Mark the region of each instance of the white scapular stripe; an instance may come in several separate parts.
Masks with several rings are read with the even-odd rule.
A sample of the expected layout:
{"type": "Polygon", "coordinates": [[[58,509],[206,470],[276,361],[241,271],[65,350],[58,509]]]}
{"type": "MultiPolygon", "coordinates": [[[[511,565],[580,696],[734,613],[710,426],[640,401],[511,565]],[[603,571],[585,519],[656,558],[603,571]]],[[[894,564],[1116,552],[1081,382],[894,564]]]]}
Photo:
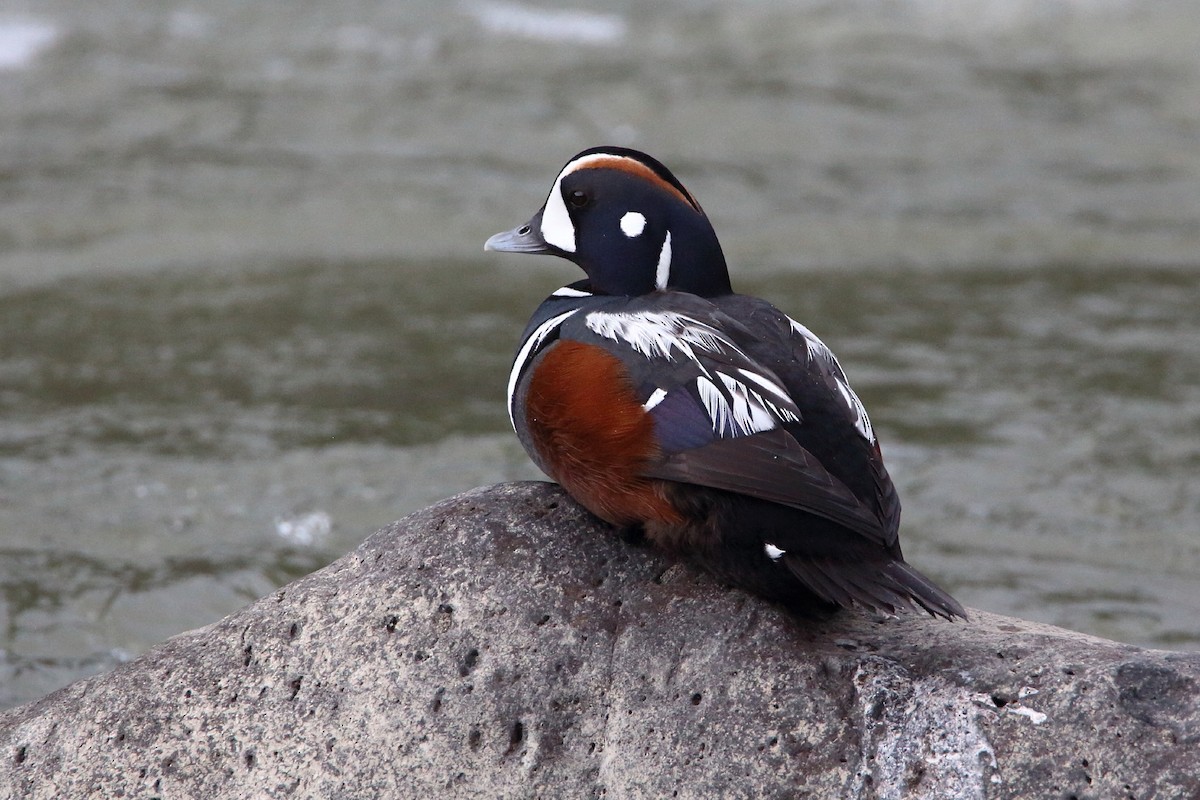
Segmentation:
{"type": "Polygon", "coordinates": [[[515,432],[515,397],[516,387],[519,377],[529,358],[532,351],[538,348],[548,335],[568,318],[580,310],[576,308],[554,317],[539,325],[525,341],[517,355],[512,366],[507,386],[507,396],[510,422],[515,432]]]}
{"type": "Polygon", "coordinates": [[[696,379],[696,384],[699,396],[704,406],[714,430],[720,434],[728,429],[731,415],[728,402],[713,382],[706,377],[701,376],[696,379]]]}
{"type": "Polygon", "coordinates": [[[772,402],[746,384],[723,372],[716,371],[715,376],[720,382],[720,386],[708,376],[701,376],[696,379],[697,391],[708,415],[714,432],[721,436],[737,437],[775,429],[781,421],[799,421],[798,415],[789,408],[780,406],[772,402]]]}
{"type": "Polygon", "coordinates": [[[764,544],[764,549],[767,556],[772,560],[777,560],[783,556],[787,551],[779,548],[770,542],[764,544]]]}
{"type": "Polygon", "coordinates": [[[659,256],[656,271],[655,285],[658,290],[665,290],[669,282],[672,256],[671,241],[671,234],[668,230],[659,256]]]}
{"type": "Polygon", "coordinates": [[[646,219],[644,215],[635,211],[631,211],[623,215],[619,223],[622,231],[628,238],[634,238],[640,235],[644,231],[646,224],[646,219]]]}
{"type": "Polygon", "coordinates": [[[743,383],[721,372],[716,372],[717,376],[722,382],[732,402],[732,417],[739,429],[747,433],[770,430],[776,427],[776,421],[759,394],[751,390],[743,383]]]}
{"type": "Polygon", "coordinates": [[[647,358],[659,357],[674,361],[674,351],[678,350],[685,357],[697,362],[694,348],[713,353],[741,351],[716,329],[691,317],[675,312],[663,311],[610,312],[592,311],[584,318],[587,328],[603,337],[626,344],[647,358]]]}
{"type": "Polygon", "coordinates": [[[876,440],[871,422],[860,399],[850,386],[837,358],[825,344],[805,326],[789,317],[791,328],[804,339],[809,359],[823,361],[832,375],[843,398],[854,416],[854,424],[860,435],[873,444],[876,440]]]}
{"type": "Polygon", "coordinates": [[[738,373],[742,376],[751,381],[761,388],[770,393],[783,402],[788,404],[792,404],[793,400],[781,386],[775,382],[760,374],[743,368],[738,368],[738,373]]]}

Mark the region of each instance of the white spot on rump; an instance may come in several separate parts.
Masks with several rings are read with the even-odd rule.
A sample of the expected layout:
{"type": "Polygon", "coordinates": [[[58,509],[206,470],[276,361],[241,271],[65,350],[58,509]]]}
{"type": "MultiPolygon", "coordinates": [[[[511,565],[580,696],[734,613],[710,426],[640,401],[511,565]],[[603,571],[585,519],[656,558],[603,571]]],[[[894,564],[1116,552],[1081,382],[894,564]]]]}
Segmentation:
{"type": "Polygon", "coordinates": [[[767,556],[772,560],[777,560],[783,556],[787,551],[781,549],[769,542],[764,544],[764,549],[767,556]]]}
{"type": "Polygon", "coordinates": [[[646,219],[644,215],[635,211],[631,211],[623,215],[620,221],[620,226],[623,233],[630,238],[634,238],[640,235],[644,231],[646,224],[646,219]]]}
{"type": "Polygon", "coordinates": [[[670,279],[670,272],[672,255],[671,242],[671,232],[667,231],[664,243],[660,252],[656,270],[656,279],[655,284],[657,289],[662,290],[666,289],[670,279]]]}

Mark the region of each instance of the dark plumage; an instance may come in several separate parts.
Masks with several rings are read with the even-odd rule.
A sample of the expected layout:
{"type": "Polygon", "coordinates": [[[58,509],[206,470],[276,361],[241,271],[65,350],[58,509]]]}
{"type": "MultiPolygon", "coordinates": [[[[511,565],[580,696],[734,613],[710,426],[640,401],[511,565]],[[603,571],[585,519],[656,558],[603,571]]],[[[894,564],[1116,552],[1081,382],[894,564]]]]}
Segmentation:
{"type": "Polygon", "coordinates": [[[693,559],[721,578],[800,610],[829,605],[896,612],[914,605],[946,618],[966,616],[958,602],[904,562],[898,539],[900,504],[867,416],[831,351],[817,337],[764,300],[733,293],[719,242],[700,205],[663,165],[640,151],[605,146],[578,153],[559,174],[545,204],[526,225],[488,239],[487,250],[560,255],[578,264],[588,277],[554,292],[533,314],[518,349],[508,387],[511,423],[537,465],[594,514],[619,527],[640,526],[658,547],[693,559]]]}

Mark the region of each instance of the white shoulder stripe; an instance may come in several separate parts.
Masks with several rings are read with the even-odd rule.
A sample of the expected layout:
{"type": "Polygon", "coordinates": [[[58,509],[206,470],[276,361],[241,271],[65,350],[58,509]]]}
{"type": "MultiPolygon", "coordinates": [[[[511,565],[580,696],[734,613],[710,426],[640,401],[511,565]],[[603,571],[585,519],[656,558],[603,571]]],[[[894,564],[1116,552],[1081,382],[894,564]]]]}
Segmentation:
{"type": "Polygon", "coordinates": [[[569,297],[573,298],[593,296],[592,293],[574,288],[569,286],[564,286],[552,292],[552,296],[559,297],[569,297]]]}
{"type": "Polygon", "coordinates": [[[648,412],[657,406],[667,395],[667,391],[662,388],[656,388],[645,402],[643,405],[643,409],[648,412]]]}
{"type": "Polygon", "coordinates": [[[513,362],[507,386],[508,409],[510,421],[515,431],[515,395],[517,382],[533,351],[537,349],[551,332],[559,326],[568,318],[576,313],[581,309],[576,308],[558,315],[544,322],[535,329],[524,342],[513,362]]]}

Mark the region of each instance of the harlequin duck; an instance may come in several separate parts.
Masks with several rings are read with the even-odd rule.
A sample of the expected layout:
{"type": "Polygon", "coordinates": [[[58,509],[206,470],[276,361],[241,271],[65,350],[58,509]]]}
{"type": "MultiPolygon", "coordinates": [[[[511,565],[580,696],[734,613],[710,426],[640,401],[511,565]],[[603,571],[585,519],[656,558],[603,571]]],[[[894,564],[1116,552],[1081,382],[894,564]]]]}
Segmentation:
{"type": "Polygon", "coordinates": [[[948,619],[966,616],[960,604],[903,560],[898,538],[900,503],[866,412],[830,349],[814,334],[764,300],[733,293],[720,243],[700,204],[664,165],[644,153],[621,147],[597,147],[575,155],[557,175],[544,206],[525,225],[489,238],[485,250],[556,255],[577,263],[587,277],[554,291],[533,314],[518,348],[508,382],[509,418],[523,446],[537,465],[593,514],[619,528],[640,528],[651,542],[671,553],[689,557],[723,579],[800,611],[852,606],[889,614],[915,606],[948,619]]]}

